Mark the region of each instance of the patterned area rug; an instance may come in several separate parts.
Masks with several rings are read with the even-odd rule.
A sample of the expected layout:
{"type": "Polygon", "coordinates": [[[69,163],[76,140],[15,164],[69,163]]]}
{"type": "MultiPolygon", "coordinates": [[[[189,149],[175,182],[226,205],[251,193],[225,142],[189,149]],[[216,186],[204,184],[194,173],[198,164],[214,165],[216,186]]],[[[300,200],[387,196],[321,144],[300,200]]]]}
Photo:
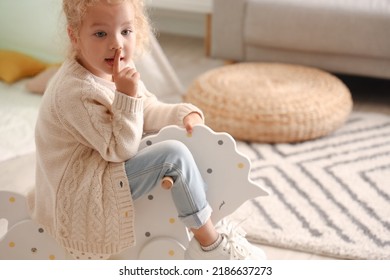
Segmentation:
{"type": "Polygon", "coordinates": [[[390,259],[390,116],[378,114],[353,112],[343,127],[327,137],[297,144],[278,144],[274,145],[238,142],[239,150],[248,156],[252,162],[251,178],[258,183],[266,186],[271,192],[271,196],[254,199],[246,203],[232,215],[233,219],[242,222],[241,225],[248,234],[248,239],[253,242],[346,259],[390,259]]]}

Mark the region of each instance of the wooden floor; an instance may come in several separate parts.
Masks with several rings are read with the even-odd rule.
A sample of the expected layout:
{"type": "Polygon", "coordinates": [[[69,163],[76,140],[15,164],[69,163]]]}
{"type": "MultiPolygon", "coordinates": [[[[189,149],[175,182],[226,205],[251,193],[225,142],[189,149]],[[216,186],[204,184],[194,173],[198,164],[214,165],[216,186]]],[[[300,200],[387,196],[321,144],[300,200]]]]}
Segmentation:
{"type": "Polygon", "coordinates": [[[226,63],[222,60],[214,59],[205,56],[205,51],[203,41],[201,38],[189,37],[185,37],[166,34],[156,34],[157,38],[166,55],[173,66],[177,74],[185,87],[187,88],[196,77],[208,70],[217,67],[222,66],[226,63]]]}

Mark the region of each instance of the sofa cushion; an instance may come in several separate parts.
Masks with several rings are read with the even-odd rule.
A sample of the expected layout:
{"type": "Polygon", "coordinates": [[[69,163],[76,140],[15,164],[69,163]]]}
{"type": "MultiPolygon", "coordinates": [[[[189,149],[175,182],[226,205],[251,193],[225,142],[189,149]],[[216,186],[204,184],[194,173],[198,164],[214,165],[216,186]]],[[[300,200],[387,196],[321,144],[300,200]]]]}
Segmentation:
{"type": "Polygon", "coordinates": [[[247,45],[270,47],[288,50],[355,55],[373,57],[390,57],[389,37],[390,23],[390,2],[386,0],[367,0],[363,1],[349,0],[324,0],[320,1],[304,0],[249,0],[247,3],[245,20],[243,25],[244,41],[247,45]]]}

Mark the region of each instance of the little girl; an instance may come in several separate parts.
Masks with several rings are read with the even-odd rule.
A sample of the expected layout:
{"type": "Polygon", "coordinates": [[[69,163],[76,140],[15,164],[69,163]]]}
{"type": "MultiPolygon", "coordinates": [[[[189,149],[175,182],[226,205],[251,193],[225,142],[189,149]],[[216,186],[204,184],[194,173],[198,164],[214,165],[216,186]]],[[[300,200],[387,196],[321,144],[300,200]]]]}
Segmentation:
{"type": "Polygon", "coordinates": [[[203,113],[191,104],[165,104],[160,102],[147,90],[134,66],[133,60],[138,52],[144,49],[150,31],[147,17],[144,12],[144,5],[142,0],[63,0],[63,7],[67,21],[67,30],[71,43],[72,51],[48,86],[43,98],[36,126],[36,142],[37,152],[36,187],[28,196],[32,217],[48,231],[75,259],[105,259],[135,244],[134,212],[133,201],[146,194],[166,176],[173,178],[172,195],[180,220],[195,234],[185,254],[187,259],[260,259],[264,257],[263,252],[250,244],[242,236],[230,240],[224,228],[217,230],[210,219],[211,209],[206,199],[205,184],[191,154],[185,145],[175,140],[161,142],[137,152],[143,133],[156,132],[165,126],[173,124],[184,126],[189,133],[195,124],[203,124],[203,113]]]}

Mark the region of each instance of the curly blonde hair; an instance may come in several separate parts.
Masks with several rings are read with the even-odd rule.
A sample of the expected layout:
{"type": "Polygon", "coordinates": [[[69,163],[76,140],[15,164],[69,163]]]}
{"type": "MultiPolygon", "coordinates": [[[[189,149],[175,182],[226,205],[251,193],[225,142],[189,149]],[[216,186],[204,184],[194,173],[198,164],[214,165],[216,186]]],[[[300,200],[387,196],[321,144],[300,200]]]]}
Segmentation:
{"type": "MultiPolygon", "coordinates": [[[[146,50],[149,45],[149,34],[151,31],[149,20],[146,11],[145,7],[144,0],[63,0],[63,11],[64,11],[68,27],[73,31],[76,36],[79,34],[79,30],[81,26],[84,16],[88,8],[102,1],[104,1],[109,4],[117,4],[122,2],[127,1],[133,5],[135,13],[136,39],[137,54],[139,54],[146,50]]],[[[75,55],[74,50],[71,50],[71,55],[75,55]]]]}

